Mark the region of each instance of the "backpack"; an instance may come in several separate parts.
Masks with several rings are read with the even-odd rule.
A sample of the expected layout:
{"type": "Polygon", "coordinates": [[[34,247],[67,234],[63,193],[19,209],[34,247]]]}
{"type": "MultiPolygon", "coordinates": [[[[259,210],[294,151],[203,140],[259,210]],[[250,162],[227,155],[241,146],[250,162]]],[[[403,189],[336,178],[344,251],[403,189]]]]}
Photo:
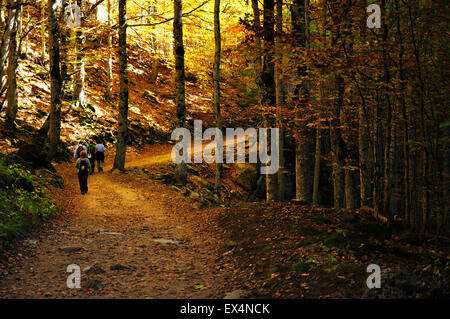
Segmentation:
{"type": "Polygon", "coordinates": [[[78,147],[76,151],[76,158],[78,159],[80,156],[80,154],[84,149],[82,145],[78,146],[78,147]]]}
{"type": "Polygon", "coordinates": [[[79,173],[88,174],[88,167],[85,159],[83,160],[81,160],[80,163],[79,173]]]}
{"type": "Polygon", "coordinates": [[[88,148],[88,158],[94,157],[93,156],[95,153],[95,146],[93,145],[89,145],[88,148]]]}
{"type": "Polygon", "coordinates": [[[88,150],[88,154],[94,155],[95,151],[95,146],[93,145],[89,145],[88,150]]]}

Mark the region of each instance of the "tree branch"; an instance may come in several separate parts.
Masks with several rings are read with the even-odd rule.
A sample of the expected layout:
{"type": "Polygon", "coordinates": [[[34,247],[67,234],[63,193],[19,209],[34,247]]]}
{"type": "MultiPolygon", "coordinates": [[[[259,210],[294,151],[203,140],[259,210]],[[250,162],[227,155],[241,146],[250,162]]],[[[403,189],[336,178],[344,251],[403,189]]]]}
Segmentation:
{"type": "MultiPolygon", "coordinates": [[[[168,18],[162,21],[154,23],[147,23],[141,24],[127,25],[127,27],[135,27],[150,26],[154,26],[172,21],[175,18],[171,17],[173,18],[168,18]]],[[[183,17],[189,16],[191,14],[201,8],[205,5],[210,2],[210,0],[206,0],[198,6],[187,12],[182,14],[183,17]]]]}

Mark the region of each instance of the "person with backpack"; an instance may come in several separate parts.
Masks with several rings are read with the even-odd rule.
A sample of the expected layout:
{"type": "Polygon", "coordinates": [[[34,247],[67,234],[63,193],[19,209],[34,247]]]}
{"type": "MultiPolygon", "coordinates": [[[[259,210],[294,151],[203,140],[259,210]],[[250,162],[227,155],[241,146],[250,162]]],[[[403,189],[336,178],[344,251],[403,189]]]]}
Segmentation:
{"type": "Polygon", "coordinates": [[[89,160],[91,165],[91,169],[90,173],[91,175],[93,174],[95,170],[96,152],[96,145],[92,142],[90,142],[87,147],[87,156],[89,160]]]}
{"type": "Polygon", "coordinates": [[[100,142],[95,146],[96,150],[96,157],[98,168],[98,173],[103,172],[103,168],[105,156],[104,157],[105,147],[100,140],[100,142]]]}
{"type": "Polygon", "coordinates": [[[80,141],[76,147],[75,148],[74,155],[74,159],[76,160],[80,158],[80,155],[82,151],[87,151],[86,147],[85,147],[81,141],[80,141]]]}
{"type": "Polygon", "coordinates": [[[88,191],[88,176],[91,170],[91,167],[90,162],[87,158],[87,152],[83,150],[80,154],[80,159],[79,157],[76,163],[76,167],[78,170],[78,176],[81,193],[83,195],[85,195],[88,191]]]}

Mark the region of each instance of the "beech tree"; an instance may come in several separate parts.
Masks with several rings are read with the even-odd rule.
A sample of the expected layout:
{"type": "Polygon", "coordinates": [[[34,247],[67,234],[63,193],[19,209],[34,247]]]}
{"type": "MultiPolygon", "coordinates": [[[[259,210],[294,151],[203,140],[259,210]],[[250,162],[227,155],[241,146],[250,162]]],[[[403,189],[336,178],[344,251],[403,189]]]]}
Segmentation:
{"type": "Polygon", "coordinates": [[[57,9],[56,0],[48,0],[48,20],[49,40],[48,40],[50,67],[50,88],[51,94],[49,128],[47,137],[43,151],[45,155],[45,162],[50,163],[56,153],[58,144],[60,140],[61,122],[61,103],[62,87],[63,89],[60,65],[60,49],[59,44],[60,38],[60,34],[56,9],[57,9]]]}
{"type": "MultiPolygon", "coordinates": [[[[186,127],[186,113],[185,90],[185,70],[184,53],[185,55],[183,40],[182,6],[182,0],[174,0],[174,14],[173,27],[174,45],[175,67],[175,89],[176,107],[178,123],[178,127],[182,128],[186,127]]],[[[182,162],[177,165],[176,176],[178,183],[185,185],[187,181],[187,167],[185,162],[182,162]]]]}
{"type": "Polygon", "coordinates": [[[9,31],[8,61],[7,74],[7,99],[8,105],[6,122],[8,127],[13,129],[15,127],[15,123],[18,107],[17,80],[16,76],[18,59],[17,52],[18,34],[20,15],[21,17],[22,4],[13,0],[8,0],[8,20],[12,25],[9,31]]]}
{"type": "Polygon", "coordinates": [[[85,20],[85,16],[83,2],[82,0],[77,0],[77,4],[80,9],[80,15],[81,13],[80,22],[80,28],[74,29],[74,46],[75,56],[74,67],[75,65],[74,87],[73,92],[75,104],[84,107],[86,103],[86,89],[85,85],[86,69],[86,61],[85,57],[84,50],[86,39],[83,30],[85,20]]]}
{"type": "Polygon", "coordinates": [[[119,64],[120,86],[119,111],[118,127],[116,149],[116,153],[114,161],[113,169],[124,170],[125,168],[125,163],[127,146],[128,130],[128,84],[127,61],[127,37],[126,4],[126,0],[119,0],[119,64]]]}
{"type": "Polygon", "coordinates": [[[278,200],[282,201],[287,198],[286,188],[288,187],[287,182],[284,151],[285,144],[284,128],[282,118],[279,114],[285,103],[285,89],[283,81],[283,7],[283,0],[276,0],[276,11],[275,22],[276,26],[275,37],[275,49],[276,53],[275,74],[276,96],[276,107],[281,110],[277,114],[277,125],[280,130],[280,134],[278,143],[279,163],[279,170],[277,175],[278,183],[277,187],[278,189],[278,200]]]}
{"type": "Polygon", "coordinates": [[[12,31],[14,27],[15,15],[13,14],[7,14],[5,19],[5,12],[11,11],[13,9],[5,10],[6,6],[2,6],[1,11],[1,19],[0,23],[1,31],[0,56],[0,108],[1,110],[4,102],[2,98],[7,89],[7,80],[6,75],[8,63],[8,57],[10,42],[10,36],[12,31]]]}
{"type": "MultiPolygon", "coordinates": [[[[220,130],[222,130],[222,120],[220,106],[220,77],[221,43],[220,18],[220,0],[215,0],[214,9],[214,32],[215,46],[214,69],[214,92],[213,94],[214,108],[216,120],[216,127],[220,130]]],[[[220,195],[220,189],[222,181],[222,163],[216,163],[215,191],[220,195]]]]}
{"type": "MultiPolygon", "coordinates": [[[[310,94],[307,79],[307,69],[303,58],[297,68],[297,75],[300,80],[295,89],[294,101],[296,105],[299,122],[296,126],[298,133],[296,143],[295,155],[296,185],[296,200],[310,203],[312,199],[312,184],[311,137],[311,133],[306,124],[306,119],[308,112],[308,104],[310,100],[310,94]]],[[[295,43],[294,50],[305,52],[307,48],[307,29],[305,9],[305,0],[294,0],[291,8],[291,16],[293,27],[294,38],[295,43]]]]}
{"type": "MultiPolygon", "coordinates": [[[[274,59],[275,37],[274,29],[275,23],[275,8],[273,0],[264,0],[264,24],[263,28],[264,36],[263,65],[262,76],[262,82],[261,105],[268,107],[274,107],[276,104],[275,81],[275,68],[274,59]]],[[[278,201],[278,182],[276,174],[266,174],[266,197],[267,201],[278,201]]],[[[266,123],[270,126],[274,125],[273,120],[271,119],[266,119],[266,123]]],[[[271,152],[276,150],[268,150],[271,152]]]]}
{"type": "Polygon", "coordinates": [[[108,66],[107,70],[108,78],[108,83],[106,87],[105,94],[105,96],[106,100],[110,100],[113,87],[113,71],[112,67],[113,63],[112,54],[112,37],[113,33],[111,29],[111,11],[112,9],[111,4],[111,0],[107,0],[107,24],[109,29],[108,32],[108,66]]]}

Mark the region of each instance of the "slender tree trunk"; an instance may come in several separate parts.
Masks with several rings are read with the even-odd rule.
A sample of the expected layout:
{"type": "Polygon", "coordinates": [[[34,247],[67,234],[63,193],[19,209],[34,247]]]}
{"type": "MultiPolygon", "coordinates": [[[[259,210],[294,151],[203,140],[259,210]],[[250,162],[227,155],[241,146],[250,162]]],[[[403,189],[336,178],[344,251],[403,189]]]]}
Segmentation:
{"type": "Polygon", "coordinates": [[[128,85],[127,62],[127,32],[126,17],[127,11],[126,4],[126,0],[119,0],[119,64],[120,86],[119,112],[118,127],[118,137],[116,147],[116,154],[113,169],[117,169],[123,171],[125,168],[125,163],[127,146],[128,130],[128,85]]]}
{"type": "Polygon", "coordinates": [[[22,35],[23,31],[23,9],[21,5],[20,7],[20,11],[18,19],[18,23],[17,38],[16,42],[17,41],[16,45],[17,49],[17,56],[19,59],[22,55],[22,40],[20,39],[22,35]]]}
{"type": "MultiPolygon", "coordinates": [[[[44,64],[46,60],[46,35],[45,31],[46,31],[45,27],[45,23],[41,23],[41,29],[40,27],[41,37],[41,63],[44,64]]],[[[46,0],[43,0],[42,1],[41,15],[41,19],[42,21],[45,17],[46,8],[45,3],[46,0]]],[[[49,0],[47,0],[47,1],[51,1],[49,0]]]]}
{"type": "MultiPolygon", "coordinates": [[[[216,120],[216,127],[220,130],[222,130],[222,122],[220,106],[220,73],[221,51],[221,40],[220,17],[220,0],[215,0],[214,11],[214,29],[215,47],[214,70],[214,108],[216,120]]],[[[222,163],[216,163],[215,188],[215,190],[219,195],[222,181],[222,163]]],[[[218,152],[217,148],[215,152],[218,152]]]]}
{"type": "MultiPolygon", "coordinates": [[[[186,114],[185,91],[185,64],[184,57],[185,53],[183,41],[182,7],[182,0],[174,0],[174,20],[173,24],[174,42],[175,70],[175,80],[176,102],[178,125],[181,128],[186,127],[186,114]]],[[[178,164],[176,170],[175,177],[178,183],[185,185],[187,181],[187,166],[185,162],[178,164]]]]}
{"type": "Polygon", "coordinates": [[[440,233],[445,234],[449,231],[449,225],[448,221],[450,216],[448,216],[450,207],[449,208],[450,199],[449,195],[450,195],[450,139],[450,126],[443,129],[445,133],[444,136],[447,138],[445,143],[444,141],[443,152],[443,157],[444,159],[441,179],[441,183],[443,186],[442,194],[443,198],[443,213],[441,225],[440,233]]]}
{"type": "Polygon", "coordinates": [[[342,149],[339,145],[339,132],[332,128],[330,133],[331,137],[331,146],[333,154],[333,160],[332,158],[333,166],[332,170],[333,172],[333,188],[334,208],[339,209],[344,207],[345,200],[344,196],[345,184],[345,177],[343,165],[344,164],[341,158],[342,149]]]}
{"type": "Polygon", "coordinates": [[[345,157],[345,208],[352,210],[357,208],[359,204],[360,193],[357,188],[358,184],[357,181],[359,178],[357,166],[358,154],[357,144],[353,142],[353,137],[354,131],[353,131],[351,119],[349,117],[345,122],[341,121],[341,125],[344,126],[343,133],[342,135],[345,145],[341,146],[345,151],[346,156],[345,157]]]}
{"type": "Polygon", "coordinates": [[[258,0],[252,0],[252,7],[254,18],[253,26],[255,34],[255,47],[256,51],[255,64],[255,81],[258,87],[258,101],[261,105],[261,98],[263,89],[262,84],[262,59],[261,54],[262,50],[261,39],[261,32],[260,11],[258,5],[258,0]]]}
{"type": "MultiPolygon", "coordinates": [[[[2,34],[0,46],[0,100],[3,94],[7,89],[7,84],[6,75],[8,63],[8,55],[10,43],[10,35],[14,27],[14,15],[8,15],[6,21],[4,21],[4,28],[2,28],[3,33],[2,34]]],[[[1,110],[1,104],[0,107],[1,110]]],[[[6,1],[8,0],[3,0],[6,1]]]]}
{"type": "Polygon", "coordinates": [[[60,70],[60,46],[59,48],[60,34],[56,10],[56,0],[48,0],[48,17],[49,39],[50,71],[51,100],[51,104],[49,128],[48,134],[43,151],[45,155],[46,162],[50,163],[56,153],[57,147],[60,140],[61,120],[61,106],[62,84],[62,80],[60,70]]]}
{"type": "Polygon", "coordinates": [[[0,32],[3,31],[6,20],[5,17],[5,1],[7,0],[0,0],[0,32]]]}
{"type": "Polygon", "coordinates": [[[76,74],[74,78],[74,90],[73,94],[77,106],[85,107],[85,60],[84,53],[85,37],[83,31],[83,27],[85,18],[83,11],[83,0],[77,0],[77,4],[80,8],[81,14],[81,27],[75,31],[75,47],[76,61],[75,65],[77,70],[76,74]]]}
{"type": "MultiPolygon", "coordinates": [[[[382,41],[383,39],[383,67],[384,73],[383,77],[384,87],[384,96],[386,108],[386,129],[385,140],[386,144],[384,150],[384,174],[383,197],[383,203],[382,214],[390,220],[392,217],[391,211],[392,181],[392,164],[390,160],[391,159],[390,155],[392,151],[392,108],[390,96],[390,91],[389,87],[390,83],[390,75],[388,61],[388,41],[388,29],[386,26],[383,30],[382,41]]],[[[385,0],[382,0],[382,9],[385,10],[386,8],[385,0]]]]}
{"type": "MultiPolygon", "coordinates": [[[[62,92],[62,99],[64,98],[64,94],[65,86],[68,81],[69,76],[68,75],[69,57],[68,39],[70,35],[69,27],[64,23],[62,23],[61,26],[60,52],[61,64],[62,92]]],[[[68,5],[68,0],[61,0],[61,10],[59,19],[62,20],[66,17],[63,16],[68,5]]]]}
{"type": "MultiPolygon", "coordinates": [[[[410,205],[409,216],[410,220],[409,222],[410,226],[413,231],[419,230],[418,212],[417,189],[418,188],[417,183],[418,183],[417,178],[417,149],[412,148],[409,152],[409,161],[408,159],[410,169],[408,173],[409,177],[408,179],[410,183],[408,191],[410,200],[411,198],[410,205]]],[[[413,121],[414,115],[414,110],[409,116],[409,121],[413,124],[409,132],[409,140],[415,140],[417,135],[417,130],[416,126],[413,121]]]]}
{"type": "Polygon", "coordinates": [[[341,76],[336,76],[335,80],[336,84],[337,97],[335,102],[333,118],[331,121],[331,130],[330,134],[331,138],[332,160],[333,184],[334,208],[339,209],[344,207],[345,201],[345,180],[344,157],[345,144],[342,138],[340,124],[341,110],[343,106],[344,92],[344,81],[341,76]]]}
{"type": "Polygon", "coordinates": [[[313,187],[312,203],[315,207],[319,205],[319,188],[320,174],[321,152],[321,131],[320,124],[319,124],[316,129],[316,135],[315,156],[314,168],[313,187]]]}
{"type": "Polygon", "coordinates": [[[357,191],[356,176],[355,172],[358,172],[351,167],[348,166],[354,166],[353,160],[351,157],[346,164],[347,167],[345,171],[345,207],[352,210],[357,208],[358,206],[358,200],[357,196],[358,192],[357,191]]]}
{"type": "MultiPolygon", "coordinates": [[[[315,207],[319,205],[320,197],[319,186],[320,182],[321,162],[321,129],[320,120],[322,116],[321,112],[319,110],[319,119],[318,124],[316,130],[316,135],[315,156],[314,167],[313,188],[312,203],[315,207]]],[[[325,49],[326,47],[326,43],[327,39],[325,26],[327,22],[327,14],[326,10],[327,4],[327,0],[324,0],[323,5],[322,24],[322,28],[321,39],[324,44],[325,49]]],[[[322,82],[319,89],[320,95],[320,101],[323,106],[325,101],[324,84],[322,82]]]]}
{"type": "Polygon", "coordinates": [[[369,158],[369,146],[368,121],[365,116],[363,108],[366,106],[362,104],[359,108],[359,125],[358,140],[359,162],[360,186],[360,190],[361,206],[367,207],[371,205],[372,201],[371,173],[371,164],[369,158]]]}
{"type": "Polygon", "coordinates": [[[280,110],[285,101],[285,90],[282,78],[283,66],[283,0],[276,0],[276,14],[275,18],[276,26],[276,30],[275,45],[277,62],[275,65],[275,71],[276,93],[276,105],[280,110]]]}
{"type": "MultiPolygon", "coordinates": [[[[275,66],[273,61],[274,57],[275,41],[275,35],[274,31],[275,19],[274,15],[275,11],[274,0],[264,0],[264,24],[263,28],[264,32],[263,68],[262,77],[262,85],[263,89],[262,94],[262,105],[268,107],[276,105],[275,82],[275,66]]],[[[266,197],[267,201],[278,201],[278,181],[277,174],[266,174],[266,197]]],[[[266,124],[272,127],[274,123],[270,120],[266,118],[266,124]]],[[[276,151],[270,148],[269,152],[276,151]]],[[[269,147],[270,143],[268,143],[268,149],[269,147]]]]}
{"type": "MultiPolygon", "coordinates": [[[[411,41],[413,49],[416,70],[415,71],[416,79],[419,90],[417,90],[419,101],[418,110],[420,134],[420,138],[423,145],[422,147],[421,174],[421,189],[422,211],[422,223],[420,229],[423,234],[426,231],[428,226],[429,212],[429,200],[430,196],[429,192],[430,182],[430,176],[429,172],[430,166],[430,150],[431,152],[430,142],[427,137],[428,137],[425,116],[425,97],[426,95],[423,74],[423,70],[419,48],[416,38],[415,23],[415,19],[414,19],[411,6],[407,4],[408,8],[408,13],[409,25],[411,36],[411,41]]],[[[418,221],[418,216],[416,216],[416,224],[418,221]]]]}
{"type": "MultiPolygon", "coordinates": [[[[312,200],[313,176],[312,172],[313,170],[312,136],[312,132],[303,121],[297,127],[299,133],[296,141],[295,152],[296,190],[296,200],[310,203],[312,200]]],[[[291,16],[293,27],[295,46],[302,50],[306,50],[308,45],[308,14],[306,8],[308,1],[304,0],[295,0],[291,7],[291,16]]],[[[307,106],[310,98],[309,81],[304,79],[301,84],[296,86],[295,94],[299,102],[297,117],[301,119],[308,113],[307,106]]],[[[300,59],[298,69],[298,78],[305,78],[308,74],[308,70],[304,63],[304,59],[300,59]]]]}
{"type": "MultiPolygon", "coordinates": [[[[28,54],[29,44],[29,34],[27,34],[25,38],[25,58],[28,54]]],[[[27,11],[27,21],[29,24],[30,20],[30,10],[28,6],[27,11]]]]}
{"type": "Polygon", "coordinates": [[[2,111],[3,105],[1,99],[4,91],[3,84],[3,75],[5,64],[4,66],[5,59],[3,53],[4,55],[4,40],[6,39],[7,33],[5,13],[6,10],[5,5],[5,1],[7,0],[0,0],[0,112],[2,111]]]}
{"type": "Polygon", "coordinates": [[[287,185],[287,180],[285,162],[285,138],[283,120],[283,111],[285,100],[285,90],[282,77],[283,67],[283,0],[278,0],[276,3],[276,33],[275,44],[277,60],[275,67],[276,97],[276,103],[278,115],[278,126],[280,130],[278,145],[279,160],[278,183],[278,199],[281,201],[287,199],[287,195],[286,191],[287,185]]]}
{"type": "Polygon", "coordinates": [[[110,101],[112,92],[113,86],[113,71],[112,67],[113,63],[112,58],[112,34],[113,32],[111,28],[111,0],[107,0],[107,14],[108,34],[108,69],[107,67],[108,82],[107,87],[105,93],[105,99],[110,101]]]}
{"type": "MultiPolygon", "coordinates": [[[[360,194],[357,189],[359,176],[359,170],[357,169],[358,153],[358,145],[354,141],[353,111],[352,114],[348,114],[346,118],[341,119],[341,124],[344,128],[342,131],[342,136],[345,144],[343,146],[346,155],[345,158],[345,208],[352,210],[357,208],[359,204],[360,194]]],[[[348,67],[350,67],[352,63],[353,51],[353,44],[354,40],[350,31],[351,29],[349,13],[351,2],[349,3],[345,3],[344,12],[344,29],[342,30],[344,55],[347,61],[348,67]]],[[[351,98],[349,108],[352,109],[351,98]]],[[[343,84],[345,85],[345,80],[343,80],[343,84]]]]}
{"type": "Polygon", "coordinates": [[[9,35],[10,38],[8,52],[7,82],[7,98],[8,104],[6,121],[7,127],[13,129],[15,126],[15,122],[18,109],[18,104],[17,81],[16,75],[18,63],[17,50],[17,41],[18,33],[19,21],[21,14],[22,9],[21,4],[13,0],[9,0],[9,15],[11,15],[12,19],[11,23],[13,24],[11,31],[9,35]]]}

